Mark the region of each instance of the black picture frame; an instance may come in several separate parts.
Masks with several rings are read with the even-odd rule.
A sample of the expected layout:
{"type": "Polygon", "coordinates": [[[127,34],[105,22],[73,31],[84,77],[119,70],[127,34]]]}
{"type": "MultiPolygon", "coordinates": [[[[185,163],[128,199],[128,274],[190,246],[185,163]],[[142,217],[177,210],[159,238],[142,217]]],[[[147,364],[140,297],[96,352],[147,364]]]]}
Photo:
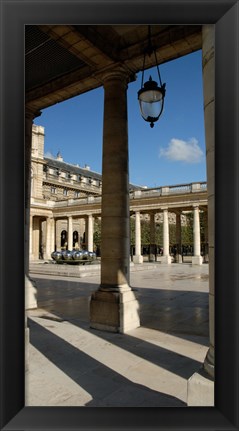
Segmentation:
{"type": "Polygon", "coordinates": [[[151,1],[66,1],[17,1],[1,0],[1,56],[2,60],[1,107],[1,239],[1,430],[8,430],[87,430],[186,430],[239,430],[238,408],[239,404],[238,305],[238,246],[239,242],[238,227],[238,198],[239,194],[238,157],[238,37],[239,7],[237,0],[213,1],[183,0],[151,1]],[[135,24],[157,23],[168,24],[215,24],[216,36],[216,110],[215,149],[216,177],[215,234],[216,258],[215,270],[216,300],[216,382],[215,407],[205,408],[151,408],[141,409],[131,408],[120,410],[116,408],[65,408],[24,407],[24,267],[23,263],[24,245],[24,37],[24,24],[54,24],[75,23],[82,24],[135,24]]]}

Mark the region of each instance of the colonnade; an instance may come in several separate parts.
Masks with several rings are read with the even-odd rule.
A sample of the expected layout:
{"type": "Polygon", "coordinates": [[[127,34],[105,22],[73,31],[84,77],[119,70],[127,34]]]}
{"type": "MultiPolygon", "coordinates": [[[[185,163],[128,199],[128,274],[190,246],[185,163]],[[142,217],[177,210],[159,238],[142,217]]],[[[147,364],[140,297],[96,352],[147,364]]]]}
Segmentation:
{"type": "MultiPolygon", "coordinates": [[[[200,218],[199,216],[200,210],[199,206],[195,205],[193,209],[193,236],[194,240],[193,247],[194,253],[192,257],[192,264],[202,264],[201,247],[200,222],[200,218]]],[[[160,210],[163,212],[163,255],[158,258],[162,263],[170,264],[172,261],[170,253],[170,249],[169,244],[170,244],[169,231],[169,209],[165,207],[160,210]]],[[[137,210],[135,213],[135,253],[133,257],[133,262],[138,264],[143,262],[143,257],[141,253],[141,213],[137,210]]],[[[177,251],[175,259],[177,263],[182,263],[181,244],[182,246],[181,233],[181,211],[177,210],[176,213],[176,235],[177,251]]],[[[150,212],[150,243],[151,245],[156,243],[155,236],[155,216],[156,212],[150,212]]],[[[150,262],[155,260],[155,255],[154,251],[150,245],[149,258],[150,262]]],[[[204,217],[207,217],[207,211],[204,211],[204,217]]],[[[205,226],[207,226],[207,219],[205,222],[205,226]]],[[[205,236],[206,240],[207,238],[206,234],[205,236]]]]}
{"type": "MultiPolygon", "coordinates": [[[[74,219],[71,215],[62,219],[54,218],[53,215],[47,216],[30,215],[30,224],[29,247],[30,260],[38,260],[39,258],[50,259],[52,251],[61,249],[61,232],[57,234],[57,222],[61,223],[63,219],[66,220],[67,243],[67,249],[72,250],[73,248],[73,233],[74,219]],[[43,230],[42,226],[43,222],[45,226],[43,230]]],[[[85,232],[86,247],[88,251],[93,251],[94,218],[92,214],[89,214],[84,217],[85,223],[85,232]]],[[[78,236],[79,234],[79,230],[77,230],[78,236]]]]}
{"type": "MultiPolygon", "coordinates": [[[[50,259],[53,251],[62,249],[61,238],[62,231],[57,228],[57,223],[62,223],[62,219],[53,218],[53,215],[43,217],[30,215],[30,260],[34,260],[39,258],[50,259]],[[45,224],[44,233],[44,239],[42,226],[43,222],[45,224]]],[[[199,206],[194,206],[193,211],[193,249],[192,264],[202,264],[201,248],[200,221],[199,215],[200,211],[199,206]]],[[[163,241],[162,246],[163,250],[163,254],[157,257],[160,262],[170,264],[172,260],[170,253],[169,216],[169,209],[165,207],[161,209],[163,216],[163,241]]],[[[141,243],[141,215],[144,213],[138,210],[134,212],[135,220],[135,251],[133,257],[133,263],[138,264],[143,263],[143,259],[141,243]]],[[[66,234],[67,232],[66,245],[67,249],[80,248],[80,244],[73,244],[73,232],[77,232],[78,236],[80,235],[79,219],[75,218],[71,215],[65,218],[66,222],[66,234]]],[[[94,218],[93,214],[88,214],[83,219],[85,222],[84,230],[85,238],[85,246],[88,251],[94,251],[94,218]]],[[[175,212],[176,218],[176,240],[177,248],[175,256],[175,262],[182,263],[181,215],[182,211],[178,210],[175,212]]],[[[149,212],[150,218],[150,236],[149,261],[155,261],[155,252],[154,245],[156,244],[155,231],[156,224],[155,217],[159,212],[158,210],[149,212]]],[[[204,218],[207,218],[207,211],[204,210],[204,218]]],[[[207,232],[207,219],[204,224],[207,232]]]]}

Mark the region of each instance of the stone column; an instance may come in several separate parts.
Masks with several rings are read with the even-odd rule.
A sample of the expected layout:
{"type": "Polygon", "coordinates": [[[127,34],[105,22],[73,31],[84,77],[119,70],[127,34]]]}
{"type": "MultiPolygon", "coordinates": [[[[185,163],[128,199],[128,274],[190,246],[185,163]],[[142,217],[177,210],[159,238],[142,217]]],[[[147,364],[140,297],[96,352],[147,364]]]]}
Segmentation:
{"type": "Polygon", "coordinates": [[[33,260],[33,217],[34,216],[30,215],[29,226],[29,261],[33,260]]]}
{"type": "Polygon", "coordinates": [[[193,229],[194,247],[194,254],[192,257],[192,264],[201,265],[202,263],[201,249],[200,230],[200,222],[199,207],[194,205],[193,229]]]}
{"type": "Polygon", "coordinates": [[[177,246],[176,259],[176,263],[182,263],[182,253],[181,246],[182,248],[181,239],[181,211],[177,211],[179,212],[176,212],[176,240],[177,246]]]}
{"type": "Polygon", "coordinates": [[[47,217],[46,222],[46,250],[44,258],[47,259],[51,259],[51,253],[53,252],[52,241],[52,232],[53,228],[52,221],[53,219],[49,217],[47,217]]]}
{"type": "Polygon", "coordinates": [[[93,216],[94,215],[90,214],[88,216],[88,221],[87,225],[88,229],[86,230],[88,231],[87,238],[87,250],[91,252],[93,252],[93,241],[94,225],[94,221],[93,216]]]}
{"type": "Polygon", "coordinates": [[[39,217],[33,217],[32,236],[32,256],[33,260],[38,260],[39,258],[40,237],[40,222],[39,217]]]}
{"type": "Polygon", "coordinates": [[[204,215],[203,213],[204,221],[204,239],[205,247],[204,262],[207,263],[208,263],[209,259],[208,254],[208,213],[207,209],[204,209],[204,215]]]}
{"type": "MultiPolygon", "coordinates": [[[[34,117],[37,115],[29,109],[25,111],[25,227],[24,234],[25,250],[24,261],[25,283],[25,310],[37,308],[37,290],[33,284],[29,276],[29,257],[30,255],[29,251],[30,247],[30,207],[31,185],[31,157],[32,135],[32,126],[34,117]]],[[[28,370],[29,366],[29,329],[27,326],[27,317],[25,314],[25,370],[28,370]]]]}
{"type": "Polygon", "coordinates": [[[154,262],[155,260],[155,241],[156,243],[155,236],[155,215],[152,211],[152,213],[150,213],[150,245],[149,256],[149,260],[150,262],[154,262]]]}
{"type": "Polygon", "coordinates": [[[169,254],[169,228],[168,213],[168,209],[166,208],[164,209],[163,210],[163,256],[161,257],[161,261],[162,263],[171,264],[171,257],[169,254]]]}
{"type": "Polygon", "coordinates": [[[25,248],[24,264],[25,272],[25,308],[28,309],[37,308],[37,299],[36,297],[37,293],[36,289],[33,284],[29,277],[29,245],[30,223],[30,207],[31,185],[31,157],[32,135],[32,128],[33,120],[37,115],[29,109],[25,111],[25,228],[24,232],[25,248]]]}
{"type": "Polygon", "coordinates": [[[202,32],[203,79],[204,95],[204,116],[205,126],[206,148],[207,172],[208,206],[208,220],[210,220],[208,227],[209,253],[209,334],[210,346],[204,362],[203,371],[200,370],[192,376],[188,382],[188,406],[214,406],[214,223],[215,193],[214,189],[215,181],[215,106],[215,69],[214,42],[215,34],[214,25],[202,25],[202,32]]]}
{"type": "Polygon", "coordinates": [[[61,234],[59,224],[60,226],[60,221],[58,218],[55,222],[55,239],[56,249],[57,251],[61,250],[61,234]]]}
{"type": "Polygon", "coordinates": [[[72,250],[73,248],[73,229],[72,216],[69,216],[68,219],[68,225],[67,232],[68,230],[67,237],[67,245],[68,243],[67,248],[68,250],[72,250]]]}
{"type": "Polygon", "coordinates": [[[135,214],[135,254],[133,257],[133,262],[137,264],[142,264],[143,262],[143,257],[141,254],[141,228],[140,211],[136,211],[135,214]]]}
{"type": "Polygon", "coordinates": [[[55,251],[56,249],[56,221],[53,217],[52,219],[52,223],[51,236],[51,252],[55,251]]]}
{"type": "Polygon", "coordinates": [[[91,296],[90,313],[91,327],[117,332],[125,332],[139,326],[139,306],[129,285],[130,245],[130,222],[129,199],[128,152],[127,100],[126,90],[129,79],[129,74],[122,65],[118,65],[115,70],[107,73],[101,78],[104,85],[104,121],[103,144],[102,191],[102,214],[101,267],[101,284],[98,291],[91,296]]]}
{"type": "Polygon", "coordinates": [[[83,236],[84,238],[83,242],[85,243],[85,248],[87,248],[88,244],[88,217],[84,217],[85,224],[85,228],[83,236]]]}

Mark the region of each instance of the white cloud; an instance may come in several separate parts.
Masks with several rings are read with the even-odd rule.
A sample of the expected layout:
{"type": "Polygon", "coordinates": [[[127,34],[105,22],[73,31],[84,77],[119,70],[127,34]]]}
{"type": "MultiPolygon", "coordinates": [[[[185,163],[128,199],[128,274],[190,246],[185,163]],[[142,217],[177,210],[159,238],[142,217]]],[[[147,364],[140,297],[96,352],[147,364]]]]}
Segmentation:
{"type": "Polygon", "coordinates": [[[161,148],[160,150],[159,157],[165,157],[169,160],[174,161],[182,161],[188,163],[200,163],[203,159],[204,155],[201,149],[198,144],[198,141],[194,138],[189,139],[191,140],[186,141],[175,138],[172,138],[168,144],[167,148],[161,148]]]}

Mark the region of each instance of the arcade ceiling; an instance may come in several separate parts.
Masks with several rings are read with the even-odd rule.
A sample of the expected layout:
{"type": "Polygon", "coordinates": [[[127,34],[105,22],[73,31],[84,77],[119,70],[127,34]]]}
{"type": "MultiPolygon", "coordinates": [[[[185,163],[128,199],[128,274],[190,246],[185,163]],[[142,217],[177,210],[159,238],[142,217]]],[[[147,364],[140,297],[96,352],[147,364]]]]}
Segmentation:
{"type": "MultiPolygon", "coordinates": [[[[62,101],[89,91],[102,85],[102,73],[109,71],[118,64],[122,64],[130,71],[131,81],[135,80],[135,76],[143,67],[143,57],[148,45],[148,25],[25,25],[25,75],[26,105],[34,111],[40,110],[62,101]]],[[[157,60],[159,64],[172,60],[201,49],[201,25],[151,25],[151,42],[157,54],[157,60]]],[[[146,56],[145,63],[145,69],[155,65],[155,56],[146,56]]]]}

